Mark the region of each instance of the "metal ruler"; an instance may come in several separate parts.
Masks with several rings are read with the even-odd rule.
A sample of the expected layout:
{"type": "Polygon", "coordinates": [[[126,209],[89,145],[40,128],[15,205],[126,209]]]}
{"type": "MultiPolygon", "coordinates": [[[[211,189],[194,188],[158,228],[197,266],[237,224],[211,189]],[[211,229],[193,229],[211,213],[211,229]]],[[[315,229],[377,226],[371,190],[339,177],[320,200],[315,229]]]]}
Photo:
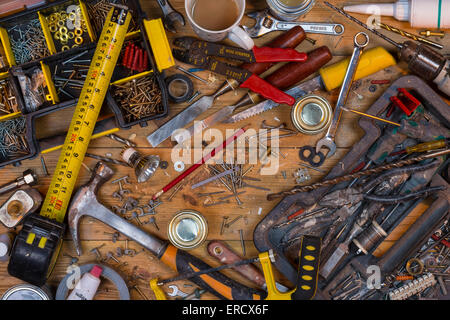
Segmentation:
{"type": "Polygon", "coordinates": [[[131,15],[125,7],[115,6],[110,11],[108,15],[100,37],[83,87],[56,168],[44,202],[41,210],[40,215],[59,222],[63,222],[78,175],[86,152],[100,111],[108,89],[111,78],[123,45],[130,21],[131,15]]]}

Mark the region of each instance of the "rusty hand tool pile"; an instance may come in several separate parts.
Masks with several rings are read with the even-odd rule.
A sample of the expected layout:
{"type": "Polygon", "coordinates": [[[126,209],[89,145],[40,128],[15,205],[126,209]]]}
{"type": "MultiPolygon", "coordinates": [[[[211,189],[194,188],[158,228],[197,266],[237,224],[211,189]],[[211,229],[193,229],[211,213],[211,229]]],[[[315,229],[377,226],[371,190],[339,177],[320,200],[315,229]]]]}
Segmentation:
{"type": "MultiPolygon", "coordinates": [[[[107,273],[112,268],[122,273],[114,282],[122,299],[129,299],[131,288],[143,299],[314,300],[449,300],[450,232],[449,220],[450,62],[445,56],[449,40],[432,30],[404,31],[392,23],[377,22],[383,33],[362,22],[349,7],[341,8],[343,1],[297,1],[289,11],[282,0],[268,0],[266,9],[245,14],[256,22],[251,28],[230,13],[240,11],[237,0],[197,3],[190,12],[178,12],[174,8],[190,7],[192,0],[157,0],[164,19],[150,27],[141,19],[132,18],[109,87],[126,123],[138,124],[141,119],[166,117],[167,88],[161,84],[160,78],[186,79],[176,89],[192,96],[170,106],[168,119],[133,127],[128,139],[110,133],[110,138],[121,145],[120,160],[113,158],[114,148],[103,139],[94,146],[106,155],[85,154],[100,161],[83,163],[91,179],[73,194],[67,210],[67,231],[74,247],[65,247],[57,262],[74,267],[81,260],[93,263],[107,273]],[[312,22],[304,16],[308,13],[333,17],[336,22],[312,22]],[[91,245],[83,232],[107,236],[103,244],[91,245]],[[351,141],[344,136],[357,126],[363,134],[351,141]],[[411,224],[392,245],[388,243],[404,224],[411,224]],[[406,64],[398,64],[392,53],[392,45],[406,64]],[[402,43],[392,40],[390,33],[410,39],[402,43]],[[80,223],[83,217],[95,218],[100,224],[80,223]],[[275,163],[279,166],[267,177],[263,172],[275,163]],[[133,39],[144,30],[148,30],[141,42],[133,39]],[[348,52],[348,57],[333,57],[334,52],[348,52]],[[372,45],[380,38],[391,46],[372,45]],[[218,25],[227,13],[227,28],[218,25]],[[233,243],[241,245],[239,254],[233,248],[233,243]],[[180,204],[187,208],[180,211],[173,208],[180,204]],[[172,269],[172,277],[160,271],[172,269]],[[207,96],[203,91],[211,89],[216,92],[207,96]],[[187,159],[200,149],[200,156],[187,159]],[[413,223],[406,222],[413,216],[419,216],[413,223]],[[154,57],[145,49],[151,45],[154,57]],[[254,151],[256,163],[249,161],[254,151]],[[197,258],[207,252],[208,259],[197,258]],[[113,188],[108,196],[102,191],[113,188]],[[110,227],[103,232],[94,228],[110,227]],[[254,242],[245,241],[251,234],[254,242]],[[247,162],[238,161],[243,154],[247,162]],[[211,12],[220,7],[222,12],[211,12]]],[[[15,246],[9,239],[17,236],[10,226],[32,229],[29,218],[39,211],[43,198],[35,188],[36,176],[29,173],[2,187],[2,193],[13,193],[0,208],[0,221],[7,230],[0,229],[0,248],[7,248],[0,261],[14,261],[15,246]]],[[[76,100],[86,84],[92,55],[84,51],[50,69],[57,95],[76,100]]],[[[0,159],[31,152],[26,139],[28,126],[23,118],[0,120],[0,159]]],[[[96,0],[85,3],[94,29],[100,32],[111,9],[126,6],[139,12],[133,1],[96,0]]],[[[49,55],[38,40],[12,43],[18,64],[49,55]],[[36,47],[35,53],[21,51],[17,46],[36,47]]],[[[0,73],[0,112],[7,114],[19,112],[13,87],[0,73]]],[[[68,299],[64,278],[56,294],[56,299],[68,299]]],[[[43,96],[43,100],[51,99],[51,86],[43,96]]],[[[42,285],[30,281],[29,290],[42,285]]],[[[97,297],[109,293],[97,289],[97,297]]],[[[61,280],[57,273],[51,279],[61,280]]]]}

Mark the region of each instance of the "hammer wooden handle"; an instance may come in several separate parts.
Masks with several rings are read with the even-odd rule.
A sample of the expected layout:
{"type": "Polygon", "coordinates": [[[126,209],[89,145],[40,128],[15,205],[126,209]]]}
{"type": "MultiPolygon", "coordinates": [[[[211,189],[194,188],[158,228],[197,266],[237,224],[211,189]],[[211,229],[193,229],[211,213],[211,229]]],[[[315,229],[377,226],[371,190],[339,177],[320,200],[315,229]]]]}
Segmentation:
{"type": "Polygon", "coordinates": [[[268,82],[279,89],[285,89],[303,80],[318,70],[332,59],[332,54],[327,46],[322,46],[308,53],[308,59],[304,62],[292,62],[285,65],[264,79],[268,82]]]}

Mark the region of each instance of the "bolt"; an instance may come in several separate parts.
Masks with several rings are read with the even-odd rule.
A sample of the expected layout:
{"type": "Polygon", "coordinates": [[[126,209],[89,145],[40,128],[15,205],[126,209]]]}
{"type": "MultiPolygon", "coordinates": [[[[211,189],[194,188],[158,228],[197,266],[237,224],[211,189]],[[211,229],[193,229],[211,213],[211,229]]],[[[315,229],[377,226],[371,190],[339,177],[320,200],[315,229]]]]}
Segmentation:
{"type": "Polygon", "coordinates": [[[140,289],[139,289],[136,285],[132,287],[129,289],[134,289],[145,299],[143,300],[148,300],[148,299],[140,289]]]}
{"type": "Polygon", "coordinates": [[[113,253],[112,252],[108,252],[107,255],[107,259],[106,257],[105,262],[109,260],[109,259],[113,259],[116,262],[120,264],[120,261],[116,258],[115,257],[113,253]]]}
{"type": "Polygon", "coordinates": [[[240,238],[241,245],[243,256],[247,255],[246,254],[246,251],[244,239],[243,234],[243,230],[241,229],[239,230],[240,238]]]}
{"type": "Polygon", "coordinates": [[[152,224],[153,224],[158,231],[160,230],[157,224],[156,225],[156,221],[155,217],[150,217],[150,218],[147,223],[152,224]]]}
{"type": "Polygon", "coordinates": [[[201,93],[200,91],[196,91],[187,102],[187,103],[191,103],[194,99],[200,95],[201,93]]]}
{"type": "Polygon", "coordinates": [[[227,221],[229,217],[228,216],[224,216],[223,219],[221,226],[220,233],[221,236],[223,233],[224,227],[226,223],[226,221],[227,221]]]}
{"type": "Polygon", "coordinates": [[[424,37],[434,36],[438,36],[442,38],[446,35],[445,34],[444,32],[433,31],[427,30],[426,31],[422,31],[421,30],[420,35],[426,36],[424,37]]]}
{"type": "Polygon", "coordinates": [[[316,43],[316,40],[314,39],[312,39],[308,37],[306,37],[305,40],[306,40],[312,44],[313,45],[317,44],[316,43]]]}
{"type": "Polygon", "coordinates": [[[225,225],[226,228],[228,228],[236,222],[242,218],[243,218],[243,215],[242,215],[238,216],[238,217],[234,219],[230,222],[226,224],[225,225]]]}

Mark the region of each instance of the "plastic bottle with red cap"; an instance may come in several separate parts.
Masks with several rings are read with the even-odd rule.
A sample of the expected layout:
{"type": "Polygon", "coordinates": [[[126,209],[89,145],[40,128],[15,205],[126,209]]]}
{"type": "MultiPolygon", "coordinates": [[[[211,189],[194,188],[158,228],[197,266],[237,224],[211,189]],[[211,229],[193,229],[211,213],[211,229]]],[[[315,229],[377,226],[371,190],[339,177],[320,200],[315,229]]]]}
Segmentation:
{"type": "Polygon", "coordinates": [[[103,271],[103,269],[99,266],[95,265],[89,273],[85,273],[81,278],[66,300],[92,300],[96,293],[99,286],[101,282],[100,277],[103,271]]]}

